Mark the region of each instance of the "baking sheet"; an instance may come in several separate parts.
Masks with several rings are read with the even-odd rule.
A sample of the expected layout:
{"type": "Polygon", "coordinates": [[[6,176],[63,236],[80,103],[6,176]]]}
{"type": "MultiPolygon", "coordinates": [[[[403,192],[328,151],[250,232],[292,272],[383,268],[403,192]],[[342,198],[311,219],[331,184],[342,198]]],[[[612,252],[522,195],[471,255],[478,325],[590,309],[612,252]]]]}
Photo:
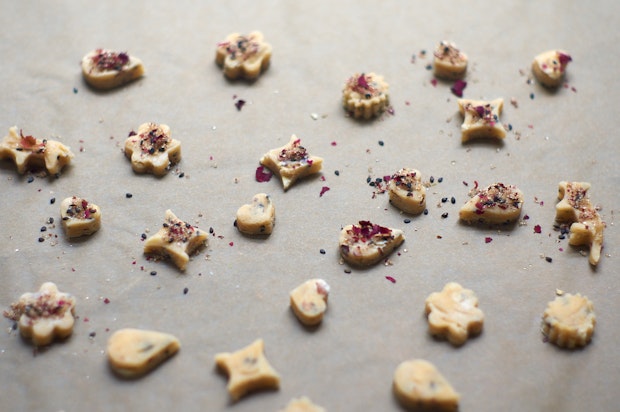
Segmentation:
{"type": "Polygon", "coordinates": [[[279,410],[292,398],[305,395],[330,411],[400,410],[391,392],[392,373],[401,361],[419,357],[433,362],[461,395],[461,410],[615,410],[619,377],[618,279],[615,264],[618,235],[614,222],[619,182],[616,131],[618,83],[615,75],[618,7],[614,2],[468,2],[466,7],[450,1],[193,2],[145,2],[2,1],[0,128],[4,135],[14,124],[33,136],[57,139],[71,147],[77,157],[59,178],[20,176],[9,161],[0,161],[2,286],[0,304],[7,309],[24,292],[35,291],[46,280],[77,296],[77,320],[72,338],[36,352],[6,321],[0,339],[0,375],[5,410],[279,410]],[[432,72],[426,69],[434,45],[442,39],[455,41],[470,58],[465,98],[506,99],[502,121],[514,127],[502,144],[460,142],[460,119],[450,83],[432,84],[432,72]],[[591,197],[606,222],[604,255],[594,271],[580,249],[569,246],[553,228],[557,188],[559,180],[591,181],[591,197]],[[451,280],[475,291],[486,317],[483,333],[458,349],[429,337],[423,311],[425,298],[451,280]],[[183,343],[179,353],[152,373],[136,381],[119,380],[107,367],[105,351],[108,336],[121,327],[149,328],[175,334],[183,343]],[[557,289],[587,295],[594,303],[598,322],[592,342],[584,350],[565,351],[543,342],[539,319],[557,289]],[[255,393],[233,405],[226,391],[226,377],[215,370],[213,355],[246,346],[259,337],[265,340],[266,356],[282,378],[280,390],[255,393]],[[387,264],[347,273],[338,256],[337,239],[341,227],[361,219],[405,230],[406,241],[387,264]],[[524,191],[526,224],[503,228],[472,227],[458,223],[458,211],[476,180],[483,186],[498,181],[517,185],[524,191]],[[168,124],[184,150],[182,162],[164,178],[134,174],[121,150],[126,134],[148,120],[168,124]],[[191,260],[184,274],[168,263],[149,261],[143,256],[141,234],[155,232],[169,207],[181,218],[206,229],[214,228],[207,248],[191,260]],[[227,81],[214,63],[215,45],[230,33],[261,30],[274,49],[271,66],[255,83],[227,81]],[[325,158],[322,175],[299,182],[285,193],[277,179],[261,184],[253,178],[260,156],[288,141],[295,133],[312,154],[325,158]],[[82,80],[78,61],[96,47],[125,50],[143,59],[147,73],[143,79],[111,92],[94,92],[82,80]],[[444,178],[428,191],[428,216],[407,217],[387,204],[387,194],[374,195],[366,179],[386,176],[405,166],[418,168],[426,177],[444,178]],[[381,73],[389,84],[393,113],[371,122],[355,122],[340,107],[341,86],[353,72],[381,73]],[[103,229],[89,238],[69,241],[58,226],[45,224],[50,216],[58,220],[60,199],[80,195],[102,207],[103,229]],[[302,328],[288,306],[288,292],[310,277],[323,277],[331,286],[328,311],[319,328],[302,328]],[[264,240],[241,236],[233,226],[236,210],[261,191],[272,195],[278,220],[273,234],[264,240]],[[563,47],[573,56],[565,86],[553,93],[528,80],[530,62],[539,51],[563,47]],[[247,103],[239,111],[234,105],[240,98],[247,103]],[[456,205],[440,200],[454,196],[456,205]]]}

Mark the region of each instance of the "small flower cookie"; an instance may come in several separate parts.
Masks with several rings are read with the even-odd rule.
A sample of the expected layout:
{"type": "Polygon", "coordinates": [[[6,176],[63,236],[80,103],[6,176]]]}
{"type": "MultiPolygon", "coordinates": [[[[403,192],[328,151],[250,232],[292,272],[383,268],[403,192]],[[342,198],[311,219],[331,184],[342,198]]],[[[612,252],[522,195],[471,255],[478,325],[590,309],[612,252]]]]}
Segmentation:
{"type": "Polygon", "coordinates": [[[556,222],[562,224],[570,224],[570,229],[569,244],[576,246],[583,245],[588,245],[590,249],[589,261],[591,265],[595,266],[599,263],[603,242],[603,232],[605,225],[595,207],[590,201],[588,194],[591,184],[586,182],[570,182],[562,181],[559,185],[558,196],[559,202],[556,206],[556,222]]]}
{"type": "Polygon", "coordinates": [[[218,43],[216,53],[216,63],[223,67],[224,75],[230,79],[244,78],[252,80],[257,78],[261,72],[266,70],[269,65],[272,52],[272,46],[263,40],[264,36],[260,31],[253,31],[247,36],[236,33],[229,34],[225,41],[218,43]]]}
{"type": "Polygon", "coordinates": [[[173,214],[171,210],[167,210],[165,216],[165,220],[160,230],[154,235],[145,240],[144,247],[144,255],[151,256],[170,257],[177,267],[183,271],[189,261],[189,256],[207,243],[207,233],[192,225],[179,219],[173,214]]]}
{"type": "Polygon", "coordinates": [[[596,318],[592,302],[586,297],[579,294],[573,295],[568,293],[556,297],[554,301],[549,302],[543,316],[541,329],[544,336],[551,342],[560,347],[572,349],[576,347],[582,347],[587,345],[591,340],[596,322],[596,318]]]}
{"type": "Polygon", "coordinates": [[[475,194],[469,201],[462,206],[459,212],[459,217],[462,221],[470,223],[476,222],[478,223],[501,224],[512,222],[518,219],[521,213],[524,197],[520,189],[513,185],[508,185],[501,183],[494,183],[484,189],[475,189],[475,194]]]}
{"type": "Polygon", "coordinates": [[[342,229],[339,240],[340,255],[348,263],[355,266],[369,266],[377,263],[386,257],[405,240],[404,234],[402,230],[385,227],[366,221],[359,221],[358,225],[347,225],[342,229]]]}
{"type": "Polygon", "coordinates": [[[70,294],[60,292],[55,284],[51,282],[45,282],[40,288],[38,292],[23,294],[17,303],[12,304],[10,312],[5,312],[5,316],[17,321],[20,332],[24,338],[31,339],[36,346],[44,346],[50,344],[55,338],[64,339],[71,335],[74,324],[75,298],[70,294]]]}
{"type": "Polygon", "coordinates": [[[435,76],[439,78],[448,79],[460,79],[464,77],[467,69],[468,61],[468,57],[457,48],[455,44],[447,41],[441,41],[437,46],[434,52],[434,62],[433,67],[435,76]]]}
{"type": "Polygon", "coordinates": [[[327,412],[325,409],[313,403],[308,397],[302,396],[303,397],[293,399],[289,402],[285,408],[279,412],[327,412]]]}
{"type": "Polygon", "coordinates": [[[90,52],[83,57],[81,64],[83,76],[86,82],[93,87],[99,89],[111,89],[132,81],[144,75],[144,68],[141,60],[124,52],[118,52],[99,48],[90,52]]]}
{"type": "Polygon", "coordinates": [[[464,99],[458,99],[458,104],[460,113],[464,118],[461,128],[462,142],[464,143],[470,140],[479,138],[500,139],[504,139],[506,135],[506,131],[500,122],[499,117],[503,109],[503,99],[499,98],[491,101],[474,100],[464,99]]]}
{"type": "Polygon", "coordinates": [[[421,173],[415,169],[403,168],[391,176],[388,186],[389,201],[392,205],[407,213],[414,214],[419,214],[423,212],[426,206],[426,189],[423,184],[421,178],[421,173]]]}
{"type": "Polygon", "coordinates": [[[61,203],[60,207],[61,213],[62,225],[67,237],[72,238],[93,234],[100,229],[101,223],[101,213],[100,209],[97,205],[90,203],[85,199],[74,196],[69,198],[65,198],[61,203]]]}
{"type": "Polygon", "coordinates": [[[259,193],[254,196],[251,204],[247,204],[240,207],[237,211],[235,225],[240,232],[250,235],[267,235],[271,234],[275,223],[275,208],[271,200],[270,196],[264,193],[259,193]]]}
{"type": "Polygon", "coordinates": [[[176,337],[170,334],[154,331],[128,328],[116,331],[108,340],[107,349],[108,361],[113,371],[119,375],[126,378],[135,378],[145,374],[175,354],[180,349],[180,342],[176,337]]]}
{"type": "Polygon", "coordinates": [[[542,53],[536,56],[532,63],[532,71],[536,79],[545,86],[551,88],[556,88],[561,84],[564,77],[567,65],[573,60],[567,52],[560,50],[551,50],[542,53]]]}
{"type": "Polygon", "coordinates": [[[164,124],[148,123],[144,123],[138,128],[138,132],[130,132],[128,137],[125,142],[124,153],[131,160],[132,168],[136,173],[152,173],[158,176],[162,176],[166,174],[172,165],[178,163],[181,159],[181,144],[178,140],[172,139],[169,126],[164,124]]]}
{"type": "Polygon", "coordinates": [[[342,100],[343,106],[348,113],[353,117],[357,119],[367,119],[377,116],[387,108],[389,103],[389,98],[388,94],[389,86],[381,76],[371,72],[367,73],[355,74],[348,79],[345,84],[342,93],[343,95],[342,100]]]}
{"type": "Polygon", "coordinates": [[[264,155],[260,160],[260,164],[266,167],[276,174],[280,177],[285,191],[297,180],[306,176],[317,173],[321,170],[323,159],[315,156],[310,156],[306,148],[301,145],[301,140],[294,135],[292,135],[289,143],[279,148],[273,149],[264,155]]]}
{"type": "Polygon", "coordinates": [[[460,396],[432,363],[421,359],[413,359],[401,363],[396,369],[393,380],[393,387],[394,393],[401,405],[409,410],[434,411],[444,411],[457,412],[458,408],[460,396]]]}
{"type": "Polygon", "coordinates": [[[327,304],[330,287],[324,279],[310,279],[297,287],[290,292],[290,305],[293,311],[301,323],[311,326],[316,325],[322,321],[324,313],[327,308],[327,304]]]}
{"type": "Polygon", "coordinates": [[[9,129],[9,133],[0,143],[0,159],[12,159],[15,163],[17,167],[18,173],[23,174],[32,169],[45,169],[49,174],[54,175],[59,174],[63,167],[69,164],[74,155],[68,147],[56,141],[45,139],[41,140],[29,135],[24,136],[21,130],[14,126],[9,129]]]}
{"type": "Polygon", "coordinates": [[[249,392],[261,389],[278,389],[280,382],[280,376],[269,363],[263,353],[264,347],[264,343],[262,339],[258,339],[248,346],[233,353],[220,353],[215,356],[216,365],[228,375],[229,379],[227,387],[229,393],[233,401],[237,401],[249,392]]]}
{"type": "Polygon", "coordinates": [[[480,334],[483,328],[484,316],[483,312],[478,308],[478,298],[472,290],[464,289],[460,284],[453,282],[446,284],[441,292],[435,292],[428,296],[425,302],[425,313],[428,317],[429,331],[432,335],[445,338],[453,345],[459,346],[465,343],[469,336],[474,336],[480,334]]]}

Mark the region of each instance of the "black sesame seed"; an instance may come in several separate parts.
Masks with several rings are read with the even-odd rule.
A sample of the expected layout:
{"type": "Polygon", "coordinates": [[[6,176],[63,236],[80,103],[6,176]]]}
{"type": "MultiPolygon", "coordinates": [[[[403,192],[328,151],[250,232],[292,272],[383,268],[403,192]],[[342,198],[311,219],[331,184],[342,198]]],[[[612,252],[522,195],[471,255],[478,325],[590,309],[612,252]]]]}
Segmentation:
{"type": "Polygon", "coordinates": [[[132,193],[126,193],[125,196],[127,198],[131,198],[133,197],[132,193]]]}
{"type": "Polygon", "coordinates": [[[384,141],[383,140],[379,140],[378,142],[379,146],[384,146],[384,141]]]}
{"type": "Polygon", "coordinates": [[[211,226],[209,229],[209,233],[212,234],[214,233],[214,230],[211,226]]]}
{"type": "Polygon", "coordinates": [[[446,218],[448,217],[448,212],[446,212],[442,214],[441,217],[445,219],[446,218]]]}
{"type": "Polygon", "coordinates": [[[50,204],[54,204],[56,200],[55,198],[51,198],[50,200],[50,204]]]}
{"type": "Polygon", "coordinates": [[[411,219],[407,218],[405,220],[404,218],[404,223],[407,224],[409,224],[411,221],[411,219]]]}
{"type": "Polygon", "coordinates": [[[428,209],[424,209],[423,213],[424,215],[428,215],[429,211],[428,213],[428,209]]]}
{"type": "Polygon", "coordinates": [[[44,232],[48,229],[44,226],[42,226],[40,229],[41,232],[44,232]]]}
{"type": "Polygon", "coordinates": [[[443,197],[441,200],[442,203],[446,203],[448,199],[446,198],[448,197],[443,197]]]}
{"type": "Polygon", "coordinates": [[[155,271],[151,271],[150,274],[152,276],[156,276],[157,274],[157,272],[155,271]]]}
{"type": "Polygon", "coordinates": [[[185,296],[188,292],[189,290],[186,286],[183,290],[183,293],[185,296]]]}
{"type": "Polygon", "coordinates": [[[530,93],[530,99],[532,99],[533,100],[535,96],[534,93],[530,93]]]}
{"type": "Polygon", "coordinates": [[[435,180],[433,176],[429,176],[431,177],[429,179],[430,183],[434,183],[434,179],[435,180]]]}
{"type": "Polygon", "coordinates": [[[443,177],[439,177],[437,181],[438,181],[438,183],[444,182],[443,181],[443,177]]]}
{"type": "Polygon", "coordinates": [[[38,240],[38,242],[44,242],[45,239],[43,237],[39,237],[38,240]]]}
{"type": "Polygon", "coordinates": [[[89,335],[90,338],[94,338],[96,336],[96,332],[91,332],[89,335]]]}
{"type": "Polygon", "coordinates": [[[320,253],[322,254],[326,254],[326,253],[325,249],[320,249],[320,253]]]}
{"type": "Polygon", "coordinates": [[[552,262],[552,258],[550,257],[546,257],[545,260],[550,263],[552,262]]]}
{"type": "Polygon", "coordinates": [[[369,183],[371,182],[371,177],[369,177],[371,176],[367,177],[366,182],[369,183]]]}
{"type": "Polygon", "coordinates": [[[141,235],[141,239],[144,240],[146,240],[147,236],[145,233],[142,233],[141,235]]]}
{"type": "Polygon", "coordinates": [[[32,183],[34,181],[34,177],[33,176],[29,176],[27,180],[27,183],[32,183]]]}
{"type": "Polygon", "coordinates": [[[563,234],[562,234],[558,236],[559,239],[563,240],[567,237],[563,234]]]}
{"type": "Polygon", "coordinates": [[[181,172],[178,177],[181,178],[183,178],[185,175],[185,173],[183,172],[181,172]]]}
{"type": "Polygon", "coordinates": [[[237,219],[235,219],[233,223],[233,226],[236,227],[237,227],[238,221],[237,223],[237,219]]]}
{"type": "Polygon", "coordinates": [[[453,205],[454,203],[455,205],[456,201],[455,197],[451,197],[451,198],[450,200],[453,205]]]}
{"type": "Polygon", "coordinates": [[[78,89],[74,87],[73,89],[73,93],[76,94],[78,93],[78,89]]]}
{"type": "Polygon", "coordinates": [[[335,170],[334,173],[337,177],[338,176],[340,175],[340,172],[337,170],[335,170]]]}
{"type": "Polygon", "coordinates": [[[351,269],[347,268],[345,270],[344,268],[344,273],[350,274],[351,273],[351,269]]]}

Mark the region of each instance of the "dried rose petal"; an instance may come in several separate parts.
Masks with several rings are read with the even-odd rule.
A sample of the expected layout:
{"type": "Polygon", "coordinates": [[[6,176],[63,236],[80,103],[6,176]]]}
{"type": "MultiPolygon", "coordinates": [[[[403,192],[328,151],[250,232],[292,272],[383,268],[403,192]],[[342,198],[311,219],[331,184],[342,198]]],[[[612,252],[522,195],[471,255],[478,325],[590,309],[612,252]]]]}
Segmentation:
{"type": "Polygon", "coordinates": [[[330,188],[326,186],[323,186],[320,192],[320,197],[322,197],[324,193],[330,190],[330,188]]]}
{"type": "Polygon", "coordinates": [[[561,66],[564,67],[570,62],[572,61],[572,57],[569,55],[562,53],[559,52],[558,54],[558,58],[561,66]]]}
{"type": "Polygon", "coordinates": [[[462,80],[457,80],[451,88],[452,93],[458,97],[463,97],[463,91],[466,87],[468,83],[462,80]]]}
{"type": "Polygon", "coordinates": [[[542,231],[541,226],[539,225],[535,225],[534,228],[534,233],[540,234],[542,231]]]}
{"type": "Polygon", "coordinates": [[[493,239],[490,237],[485,237],[485,243],[490,243],[493,239]]]}
{"type": "Polygon", "coordinates": [[[246,101],[242,99],[240,99],[235,102],[235,106],[239,112],[240,110],[241,112],[242,107],[245,105],[246,101]]]}
{"type": "Polygon", "coordinates": [[[364,74],[363,73],[358,77],[357,82],[358,87],[365,89],[368,89],[369,87],[368,83],[364,74]]]}
{"type": "Polygon", "coordinates": [[[396,283],[396,279],[394,277],[387,275],[389,276],[385,276],[386,279],[393,283],[396,283]]]}
{"type": "Polygon", "coordinates": [[[270,180],[273,175],[273,174],[270,170],[266,169],[262,166],[258,166],[256,170],[255,175],[256,181],[259,182],[266,182],[270,181],[270,180]]]}

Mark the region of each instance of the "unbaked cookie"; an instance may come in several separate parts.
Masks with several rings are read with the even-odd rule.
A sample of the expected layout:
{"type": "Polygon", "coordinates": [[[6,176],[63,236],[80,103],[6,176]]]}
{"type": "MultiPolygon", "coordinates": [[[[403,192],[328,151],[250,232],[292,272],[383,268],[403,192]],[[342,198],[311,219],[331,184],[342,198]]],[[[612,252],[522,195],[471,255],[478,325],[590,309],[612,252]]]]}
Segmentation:
{"type": "Polygon", "coordinates": [[[240,232],[250,235],[267,235],[271,234],[275,223],[275,208],[271,200],[270,196],[264,193],[259,193],[254,196],[251,204],[244,205],[239,208],[236,215],[236,226],[240,232]]]}
{"type": "Polygon", "coordinates": [[[414,214],[419,214],[423,212],[426,207],[426,189],[422,183],[421,174],[418,170],[414,169],[403,168],[396,173],[392,175],[388,184],[388,188],[389,200],[392,205],[407,213],[414,214]]]}
{"type": "Polygon", "coordinates": [[[152,173],[159,176],[165,175],[169,170],[171,165],[178,163],[181,159],[181,143],[177,140],[171,138],[170,128],[166,124],[144,123],[138,128],[138,132],[130,132],[128,137],[125,142],[124,151],[126,155],[131,161],[132,169],[137,173],[152,173]]]}
{"type": "Polygon", "coordinates": [[[459,217],[462,221],[470,223],[474,222],[494,224],[502,224],[512,222],[518,219],[521,213],[524,197],[520,189],[513,185],[508,185],[501,183],[495,183],[484,189],[475,189],[475,194],[466,204],[462,206],[459,212],[459,217]]]}
{"type": "Polygon", "coordinates": [[[101,223],[101,212],[99,206],[89,202],[85,199],[75,196],[63,199],[60,206],[62,226],[68,238],[73,238],[92,234],[100,229],[101,223]]]}
{"type": "Polygon", "coordinates": [[[483,138],[492,139],[505,139],[506,132],[499,118],[503,109],[503,99],[500,98],[490,101],[462,99],[458,99],[458,105],[460,113],[464,119],[461,128],[462,143],[468,142],[473,139],[483,138]]]}
{"type": "Polygon", "coordinates": [[[567,66],[572,60],[571,56],[566,52],[561,50],[550,50],[537,55],[532,62],[532,71],[536,79],[545,86],[551,88],[555,88],[561,85],[567,66]]]}
{"type": "Polygon", "coordinates": [[[377,116],[387,108],[389,103],[388,90],[389,92],[389,86],[380,75],[371,72],[369,73],[356,73],[347,80],[342,91],[342,102],[345,109],[353,117],[357,119],[367,119],[377,116]]]}
{"type": "Polygon", "coordinates": [[[542,319],[542,333],[550,342],[555,344],[560,347],[572,349],[576,347],[582,347],[588,344],[591,340],[596,322],[596,318],[592,302],[586,297],[579,294],[573,295],[568,293],[557,296],[554,301],[549,302],[542,319]]]}
{"type": "Polygon", "coordinates": [[[69,148],[57,141],[44,139],[41,140],[29,135],[24,136],[21,130],[14,126],[9,129],[9,133],[0,143],[0,159],[12,159],[17,167],[18,173],[23,174],[32,169],[45,169],[49,174],[54,175],[59,174],[63,167],[69,164],[74,155],[69,148]]]}
{"type": "Polygon", "coordinates": [[[434,62],[433,67],[435,76],[439,78],[448,79],[459,79],[463,78],[466,72],[468,63],[468,57],[456,47],[454,43],[446,41],[441,41],[437,46],[434,52],[434,62]]]}
{"type": "Polygon", "coordinates": [[[327,308],[327,304],[330,287],[324,279],[310,279],[297,287],[290,292],[290,305],[293,311],[301,323],[311,326],[316,325],[322,321],[324,313],[327,308]]]}
{"type": "Polygon", "coordinates": [[[325,409],[313,403],[308,397],[302,396],[303,397],[293,399],[289,402],[285,408],[279,412],[327,412],[325,409]]]}
{"type": "Polygon", "coordinates": [[[350,264],[356,266],[367,266],[372,265],[387,257],[389,254],[405,240],[404,233],[402,230],[385,227],[366,221],[359,221],[358,224],[345,226],[340,233],[339,242],[340,254],[343,259],[350,264]]]}
{"type": "Polygon", "coordinates": [[[93,87],[99,89],[111,89],[132,81],[144,75],[144,68],[141,60],[124,52],[118,52],[99,48],[90,52],[83,57],[81,64],[83,76],[87,83],[93,87]]]}
{"type": "Polygon", "coordinates": [[[416,411],[435,411],[454,412],[458,410],[460,396],[432,363],[421,359],[414,359],[408,361],[402,362],[396,369],[393,380],[393,388],[395,396],[403,406],[409,410],[416,411]]]}
{"type": "Polygon", "coordinates": [[[225,76],[231,79],[244,78],[252,80],[257,78],[261,72],[266,70],[269,65],[272,52],[272,46],[264,41],[264,37],[262,33],[258,31],[253,31],[248,36],[237,33],[232,33],[222,42],[218,43],[216,53],[216,63],[222,67],[225,76]]]}

